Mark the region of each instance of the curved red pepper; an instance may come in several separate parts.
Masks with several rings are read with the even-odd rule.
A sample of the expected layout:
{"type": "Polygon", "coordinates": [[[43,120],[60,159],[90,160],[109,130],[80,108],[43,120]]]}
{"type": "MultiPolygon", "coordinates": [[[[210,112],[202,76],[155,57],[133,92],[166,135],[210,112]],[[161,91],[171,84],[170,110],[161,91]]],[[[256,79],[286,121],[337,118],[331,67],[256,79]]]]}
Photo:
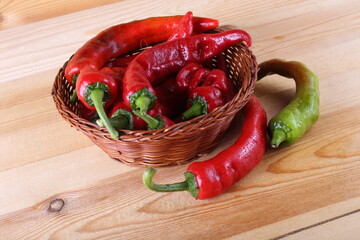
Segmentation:
{"type": "Polygon", "coordinates": [[[184,93],[187,93],[187,90],[190,82],[193,77],[198,70],[203,68],[201,64],[192,62],[183,67],[178,73],[176,77],[176,85],[177,91],[184,93]]]}
{"type": "Polygon", "coordinates": [[[220,89],[224,97],[225,101],[226,102],[230,101],[235,95],[236,93],[234,84],[226,75],[222,70],[218,69],[213,69],[207,76],[203,82],[202,86],[212,86],[216,87],[220,89]]]}
{"type": "MultiPolygon", "coordinates": [[[[173,33],[184,16],[168,16],[166,17],[154,17],[150,18],[117,25],[104,30],[84,44],[74,55],[70,60],[65,70],[66,79],[72,84],[74,75],[78,75],[82,69],[87,68],[99,69],[105,65],[109,60],[128,53],[139,48],[159,42],[166,41],[173,33]]],[[[197,32],[201,32],[218,27],[218,21],[213,19],[206,18],[194,17],[193,22],[194,28],[197,32]]]]}
{"type": "Polygon", "coordinates": [[[193,15],[191,11],[188,11],[181,20],[178,27],[174,32],[168,39],[167,41],[170,41],[187,37],[192,35],[194,26],[193,25],[193,15]]]}
{"type": "Polygon", "coordinates": [[[194,62],[200,63],[215,56],[221,52],[242,41],[246,41],[249,46],[251,45],[251,38],[244,30],[230,30],[221,33],[213,34],[203,34],[175,40],[161,44],[145,50],[136,57],[129,65],[123,79],[123,98],[125,103],[132,108],[133,111],[140,111],[142,115],[153,106],[154,101],[156,101],[156,96],[151,84],[156,84],[167,76],[178,71],[183,67],[189,63],[194,62]],[[137,102],[141,95],[136,93],[141,90],[146,90],[146,97],[142,98],[139,104],[137,102]]]}
{"type": "Polygon", "coordinates": [[[201,162],[195,162],[190,164],[185,174],[186,181],[179,183],[163,185],[153,184],[152,179],[157,170],[149,167],[145,170],[143,177],[144,184],[150,189],[155,191],[164,192],[179,191],[188,190],[196,199],[208,199],[219,195],[224,192],[237,182],[248,174],[260,161],[264,154],[266,146],[266,137],[267,119],[265,111],[256,97],[252,96],[250,100],[244,108],[245,119],[240,136],[234,144],[211,159],[201,162]]]}
{"type": "Polygon", "coordinates": [[[201,68],[195,73],[188,86],[188,95],[190,95],[193,90],[199,86],[201,86],[207,76],[210,72],[210,70],[206,68],[201,68]]]}

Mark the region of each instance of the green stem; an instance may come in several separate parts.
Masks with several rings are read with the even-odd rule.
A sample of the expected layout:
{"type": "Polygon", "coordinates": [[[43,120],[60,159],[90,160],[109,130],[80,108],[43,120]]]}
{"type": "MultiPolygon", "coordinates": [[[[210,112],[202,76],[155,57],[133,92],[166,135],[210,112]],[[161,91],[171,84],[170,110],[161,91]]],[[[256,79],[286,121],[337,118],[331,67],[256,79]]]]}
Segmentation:
{"type": "Polygon", "coordinates": [[[141,96],[136,99],[135,103],[141,114],[146,113],[149,109],[149,107],[151,103],[151,99],[147,96],[141,96]]]}
{"type": "Polygon", "coordinates": [[[286,140],[287,136],[286,134],[283,130],[279,129],[275,129],[273,133],[273,135],[271,141],[271,147],[273,148],[277,148],[281,143],[282,142],[286,140]]]}
{"type": "MultiPolygon", "coordinates": [[[[118,116],[109,118],[109,121],[112,126],[116,129],[128,129],[129,124],[129,120],[126,116],[122,115],[120,115],[118,116]]],[[[104,123],[103,123],[102,119],[98,119],[97,121],[96,119],[96,124],[97,124],[101,127],[105,127],[104,123]]]]}
{"type": "Polygon", "coordinates": [[[76,101],[77,99],[77,95],[76,90],[74,90],[72,95],[70,99],[70,103],[71,101],[72,103],[76,101]]]}
{"type": "Polygon", "coordinates": [[[203,107],[201,103],[198,102],[194,104],[188,109],[183,113],[182,117],[184,120],[188,120],[188,119],[196,117],[202,115],[202,109],[203,107]]]}
{"type": "Polygon", "coordinates": [[[103,102],[104,95],[104,91],[99,89],[92,90],[90,97],[93,102],[99,117],[103,122],[104,126],[106,127],[110,134],[112,138],[117,139],[118,139],[119,134],[116,130],[111,124],[108,117],[107,116],[104,109],[103,102]]]}
{"type": "MultiPolygon", "coordinates": [[[[73,93],[70,99],[70,103],[71,101],[72,103],[76,101],[77,100],[77,96],[76,89],[74,89],[73,93]]],[[[73,77],[72,82],[74,86],[76,86],[77,78],[78,78],[78,74],[75,74],[73,77]]]]}
{"type": "Polygon", "coordinates": [[[134,111],[134,114],[138,116],[142,119],[148,124],[148,128],[151,129],[157,129],[160,123],[161,122],[157,120],[149,115],[138,110],[134,111]]]}
{"type": "Polygon", "coordinates": [[[151,190],[159,192],[167,192],[184,191],[188,191],[196,198],[197,198],[198,192],[197,183],[196,185],[195,175],[189,172],[185,172],[185,181],[177,183],[159,185],[161,184],[155,184],[152,180],[157,170],[151,167],[147,167],[144,172],[143,175],[143,181],[146,187],[150,189],[151,190]]]}

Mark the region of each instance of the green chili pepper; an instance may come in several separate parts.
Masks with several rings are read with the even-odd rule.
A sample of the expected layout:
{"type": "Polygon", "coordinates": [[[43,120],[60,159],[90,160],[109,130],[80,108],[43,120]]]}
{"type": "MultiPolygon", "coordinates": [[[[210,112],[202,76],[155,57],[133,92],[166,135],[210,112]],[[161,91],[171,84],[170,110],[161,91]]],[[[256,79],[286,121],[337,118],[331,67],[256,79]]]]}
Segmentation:
{"type": "Polygon", "coordinates": [[[258,76],[258,81],[267,75],[276,74],[289,78],[294,78],[296,85],[296,92],[295,97],[284,109],[271,119],[268,125],[268,132],[271,138],[271,147],[276,148],[280,145],[289,145],[297,141],[317,120],[319,116],[319,85],[317,76],[308,68],[303,63],[294,61],[286,61],[278,59],[274,59],[264,62],[259,65],[260,69],[258,76]]]}

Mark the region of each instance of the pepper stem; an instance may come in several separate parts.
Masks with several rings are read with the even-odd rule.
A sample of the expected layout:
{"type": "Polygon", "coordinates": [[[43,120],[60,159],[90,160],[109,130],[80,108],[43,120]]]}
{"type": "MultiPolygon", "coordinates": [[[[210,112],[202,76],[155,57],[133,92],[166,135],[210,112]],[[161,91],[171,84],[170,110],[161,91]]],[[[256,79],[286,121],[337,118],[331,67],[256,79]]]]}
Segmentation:
{"type": "Polygon", "coordinates": [[[73,93],[70,99],[70,103],[71,101],[72,103],[76,101],[77,99],[77,94],[75,88],[73,92],[73,93]]]}
{"type": "Polygon", "coordinates": [[[151,129],[157,129],[160,123],[161,122],[147,114],[140,111],[141,110],[137,110],[133,112],[135,113],[134,114],[138,116],[142,119],[148,124],[148,128],[151,129]]]}
{"type": "Polygon", "coordinates": [[[275,129],[273,133],[273,135],[271,141],[271,147],[273,148],[277,148],[281,143],[281,142],[285,141],[287,136],[285,132],[283,130],[279,129],[275,129]]]}
{"type": "MultiPolygon", "coordinates": [[[[77,100],[77,96],[76,89],[74,89],[73,93],[70,99],[70,103],[71,101],[72,103],[76,101],[77,100]]],[[[78,74],[75,74],[73,77],[72,82],[74,86],[76,86],[77,78],[78,78],[78,74]]]]}
{"type": "MultiPolygon", "coordinates": [[[[127,129],[129,125],[129,120],[126,116],[122,115],[120,115],[118,116],[109,118],[109,121],[112,126],[116,129],[127,129]]],[[[105,127],[105,125],[102,120],[103,119],[98,119],[97,121],[96,119],[96,124],[100,126],[101,127],[105,127]]]]}
{"type": "Polygon", "coordinates": [[[203,107],[201,103],[198,102],[194,104],[188,109],[183,113],[182,117],[184,120],[188,120],[188,119],[196,117],[202,115],[202,109],[203,107]]]}
{"type": "Polygon", "coordinates": [[[185,177],[185,181],[177,183],[160,185],[161,184],[155,184],[152,180],[152,179],[156,172],[156,169],[155,169],[151,167],[147,167],[144,172],[143,175],[143,181],[146,187],[150,189],[151,190],[158,192],[167,192],[184,191],[188,191],[196,198],[197,198],[198,192],[197,183],[196,185],[195,175],[189,172],[184,173],[185,177]]]}
{"type": "Polygon", "coordinates": [[[91,91],[90,97],[93,102],[99,117],[103,122],[104,126],[106,127],[112,138],[117,139],[118,139],[119,134],[116,130],[111,124],[105,112],[104,107],[102,102],[103,102],[104,95],[104,91],[100,89],[96,89],[91,91]]]}
{"type": "Polygon", "coordinates": [[[149,109],[149,105],[151,104],[151,99],[147,96],[141,96],[136,99],[135,104],[138,108],[141,114],[145,114],[149,109]]]}

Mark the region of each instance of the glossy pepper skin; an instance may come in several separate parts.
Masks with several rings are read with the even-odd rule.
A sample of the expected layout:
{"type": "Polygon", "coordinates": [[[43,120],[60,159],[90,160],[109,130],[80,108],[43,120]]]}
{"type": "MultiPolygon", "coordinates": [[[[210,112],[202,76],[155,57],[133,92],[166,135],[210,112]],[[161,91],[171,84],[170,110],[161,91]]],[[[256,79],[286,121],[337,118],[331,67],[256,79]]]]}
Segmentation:
{"type": "Polygon", "coordinates": [[[102,73],[114,79],[118,87],[118,96],[122,94],[122,79],[125,73],[126,69],[127,68],[121,67],[104,67],[99,71],[102,73]]]}
{"type": "Polygon", "coordinates": [[[91,110],[95,110],[109,132],[112,138],[117,139],[118,137],[118,133],[113,127],[109,121],[105,111],[112,103],[116,100],[118,92],[118,87],[116,81],[111,77],[99,71],[95,71],[91,69],[87,69],[82,72],[79,76],[76,83],[76,89],[77,95],[79,99],[87,108],[91,110]]]}
{"type": "Polygon", "coordinates": [[[182,68],[178,73],[176,77],[175,88],[176,86],[177,91],[182,93],[183,94],[187,94],[188,90],[188,87],[191,80],[194,76],[197,71],[203,68],[203,67],[201,64],[193,62],[191,62],[182,68]]]}
{"type": "Polygon", "coordinates": [[[190,80],[187,91],[189,96],[193,90],[199,86],[204,85],[201,83],[203,83],[205,79],[208,75],[210,72],[210,70],[206,68],[201,68],[196,72],[191,80],[190,80]]]}
{"type": "Polygon", "coordinates": [[[266,136],[267,120],[266,113],[259,101],[254,95],[244,107],[245,118],[240,136],[232,146],[224,150],[214,157],[208,160],[201,162],[195,162],[190,164],[187,169],[184,182],[164,185],[159,185],[152,182],[152,179],[157,170],[147,166],[143,175],[143,182],[149,189],[161,192],[184,191],[188,191],[197,199],[207,199],[215,197],[223,193],[233,185],[248,174],[260,161],[264,154],[266,146],[266,136]]]}
{"type": "Polygon", "coordinates": [[[90,98],[91,91],[88,86],[93,85],[97,83],[103,83],[104,87],[105,94],[103,102],[104,108],[108,108],[116,99],[118,95],[118,87],[116,82],[113,78],[106,74],[102,73],[99,71],[92,71],[90,68],[88,71],[84,71],[82,75],[79,75],[76,86],[76,91],[79,99],[87,108],[92,110],[96,110],[93,102],[90,98]]]}
{"type": "Polygon", "coordinates": [[[193,13],[190,11],[186,13],[181,20],[177,28],[173,33],[168,39],[167,41],[170,41],[187,37],[192,35],[193,33],[194,26],[193,19],[193,13]]]}
{"type": "MultiPolygon", "coordinates": [[[[79,75],[81,70],[85,68],[90,68],[98,70],[103,67],[106,63],[112,59],[148,45],[160,42],[165,41],[174,33],[183,17],[184,16],[168,16],[164,17],[154,17],[146,19],[134,21],[127,23],[116,25],[104,30],[84,44],[74,55],[69,61],[65,71],[66,79],[72,84],[74,76],[79,75]]],[[[219,24],[217,20],[207,18],[193,17],[194,30],[198,32],[203,32],[218,27],[219,24]]]]}
{"type": "Polygon", "coordinates": [[[197,35],[164,43],[145,50],[136,57],[129,65],[123,79],[123,98],[126,104],[131,107],[133,111],[139,110],[143,112],[150,109],[154,101],[156,101],[156,95],[152,85],[155,85],[161,81],[167,76],[176,72],[189,63],[192,62],[200,63],[209,59],[239,42],[244,41],[250,46],[251,44],[251,38],[244,30],[231,30],[220,33],[214,34],[207,34],[197,35]],[[139,96],[131,97],[133,94],[142,89],[146,89],[149,102],[148,107],[141,108],[137,106],[136,101],[139,96]]]}
{"type": "Polygon", "coordinates": [[[294,99],[281,111],[271,119],[268,125],[268,132],[271,138],[271,147],[276,148],[280,145],[289,145],[297,141],[317,120],[319,116],[319,104],[320,100],[319,93],[319,85],[317,76],[306,66],[302,63],[294,61],[288,61],[277,59],[273,59],[268,61],[264,62],[259,65],[260,69],[258,76],[259,80],[267,75],[276,74],[289,78],[294,78],[296,85],[296,91],[294,99]]]}
{"type": "Polygon", "coordinates": [[[212,86],[216,87],[220,89],[223,95],[225,102],[229,101],[234,97],[236,93],[234,84],[226,75],[222,70],[218,69],[215,69],[210,72],[209,73],[203,82],[202,86],[212,86]]]}

